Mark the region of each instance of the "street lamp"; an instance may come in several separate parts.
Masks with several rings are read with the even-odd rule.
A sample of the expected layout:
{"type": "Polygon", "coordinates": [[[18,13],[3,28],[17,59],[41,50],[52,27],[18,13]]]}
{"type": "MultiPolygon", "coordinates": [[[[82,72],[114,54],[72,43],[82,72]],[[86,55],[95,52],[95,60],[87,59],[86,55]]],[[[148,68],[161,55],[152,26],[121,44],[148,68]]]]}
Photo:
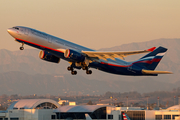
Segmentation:
{"type": "Polygon", "coordinates": [[[158,103],[158,109],[159,107],[159,97],[157,97],[158,103]]]}
{"type": "Polygon", "coordinates": [[[176,96],[174,96],[174,104],[175,106],[175,102],[176,96]]]}
{"type": "Polygon", "coordinates": [[[128,96],[126,96],[127,100],[127,108],[128,106],[128,96]]]}
{"type": "Polygon", "coordinates": [[[148,100],[150,96],[146,96],[147,100],[147,111],[148,109],[148,100]]]}
{"type": "Polygon", "coordinates": [[[114,97],[110,96],[110,100],[111,104],[110,105],[114,104],[113,103],[113,98],[114,97]]]}

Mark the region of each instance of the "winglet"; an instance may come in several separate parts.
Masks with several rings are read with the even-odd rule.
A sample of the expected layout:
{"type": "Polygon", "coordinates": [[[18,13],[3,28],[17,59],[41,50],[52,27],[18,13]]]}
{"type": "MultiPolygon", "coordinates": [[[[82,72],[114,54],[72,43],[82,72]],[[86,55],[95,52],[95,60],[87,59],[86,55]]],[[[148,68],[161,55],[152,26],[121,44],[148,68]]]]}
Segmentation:
{"type": "Polygon", "coordinates": [[[151,52],[155,50],[156,48],[157,47],[153,47],[149,49],[146,51],[151,51],[151,52]]]}

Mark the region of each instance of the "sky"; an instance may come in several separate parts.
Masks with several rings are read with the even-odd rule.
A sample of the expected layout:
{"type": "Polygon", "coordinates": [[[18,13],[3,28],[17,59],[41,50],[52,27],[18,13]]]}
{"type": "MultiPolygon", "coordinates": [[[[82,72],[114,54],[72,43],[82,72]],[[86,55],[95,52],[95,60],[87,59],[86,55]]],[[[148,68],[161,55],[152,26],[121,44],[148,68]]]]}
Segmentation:
{"type": "MultiPolygon", "coordinates": [[[[18,50],[21,45],[14,41],[14,40],[7,32],[7,28],[15,26],[23,26],[30,27],[67,40],[93,49],[107,48],[117,46],[124,44],[135,42],[140,42],[147,41],[155,39],[164,38],[180,38],[180,0],[113,0],[0,0],[0,49],[7,49],[13,51],[18,50]]],[[[25,49],[28,48],[32,48],[25,45],[25,49]]]]}

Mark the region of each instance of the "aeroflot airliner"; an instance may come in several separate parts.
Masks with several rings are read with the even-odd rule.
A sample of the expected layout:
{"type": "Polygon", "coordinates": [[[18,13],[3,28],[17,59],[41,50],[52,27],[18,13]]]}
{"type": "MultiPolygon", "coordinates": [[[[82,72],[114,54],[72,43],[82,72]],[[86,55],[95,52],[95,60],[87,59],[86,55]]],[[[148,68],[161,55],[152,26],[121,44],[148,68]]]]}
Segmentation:
{"type": "Polygon", "coordinates": [[[26,27],[18,26],[16,26],[11,28],[7,29],[8,33],[13,37],[14,37],[16,41],[22,44],[21,48],[20,46],[20,50],[24,50],[24,44],[40,49],[39,55],[40,59],[50,62],[56,63],[60,63],[60,59],[64,59],[70,63],[70,66],[66,68],[71,72],[72,75],[76,75],[77,73],[78,72],[73,69],[79,69],[86,70],[87,75],[88,74],[92,74],[92,71],[88,69],[90,68],[94,68],[105,72],[122,75],[143,76],[156,76],[159,74],[169,74],[172,72],[164,71],[154,71],[154,70],[164,55],[167,50],[166,48],[162,47],[155,48],[155,47],[146,50],[130,51],[96,51],[76,44],[62,39],[34,29],[26,27]],[[124,57],[128,56],[129,55],[139,54],[142,53],[148,53],[148,54],[138,60],[132,62],[128,62],[124,61],[124,57]]]}

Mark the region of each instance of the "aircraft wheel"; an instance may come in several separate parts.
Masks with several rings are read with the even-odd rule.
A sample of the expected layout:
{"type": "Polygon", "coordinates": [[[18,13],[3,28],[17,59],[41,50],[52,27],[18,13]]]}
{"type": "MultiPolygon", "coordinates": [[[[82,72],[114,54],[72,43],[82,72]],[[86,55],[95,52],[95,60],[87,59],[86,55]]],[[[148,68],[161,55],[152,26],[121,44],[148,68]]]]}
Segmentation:
{"type": "Polygon", "coordinates": [[[91,70],[87,70],[86,73],[87,74],[92,74],[92,71],[91,70]]]}
{"type": "Polygon", "coordinates": [[[77,71],[71,71],[72,76],[73,75],[76,75],[77,73],[77,71]]]}
{"type": "Polygon", "coordinates": [[[20,47],[20,50],[24,50],[24,47],[20,47]]]}
{"type": "Polygon", "coordinates": [[[74,69],[70,66],[68,67],[67,68],[68,71],[72,71],[74,69]]]}

